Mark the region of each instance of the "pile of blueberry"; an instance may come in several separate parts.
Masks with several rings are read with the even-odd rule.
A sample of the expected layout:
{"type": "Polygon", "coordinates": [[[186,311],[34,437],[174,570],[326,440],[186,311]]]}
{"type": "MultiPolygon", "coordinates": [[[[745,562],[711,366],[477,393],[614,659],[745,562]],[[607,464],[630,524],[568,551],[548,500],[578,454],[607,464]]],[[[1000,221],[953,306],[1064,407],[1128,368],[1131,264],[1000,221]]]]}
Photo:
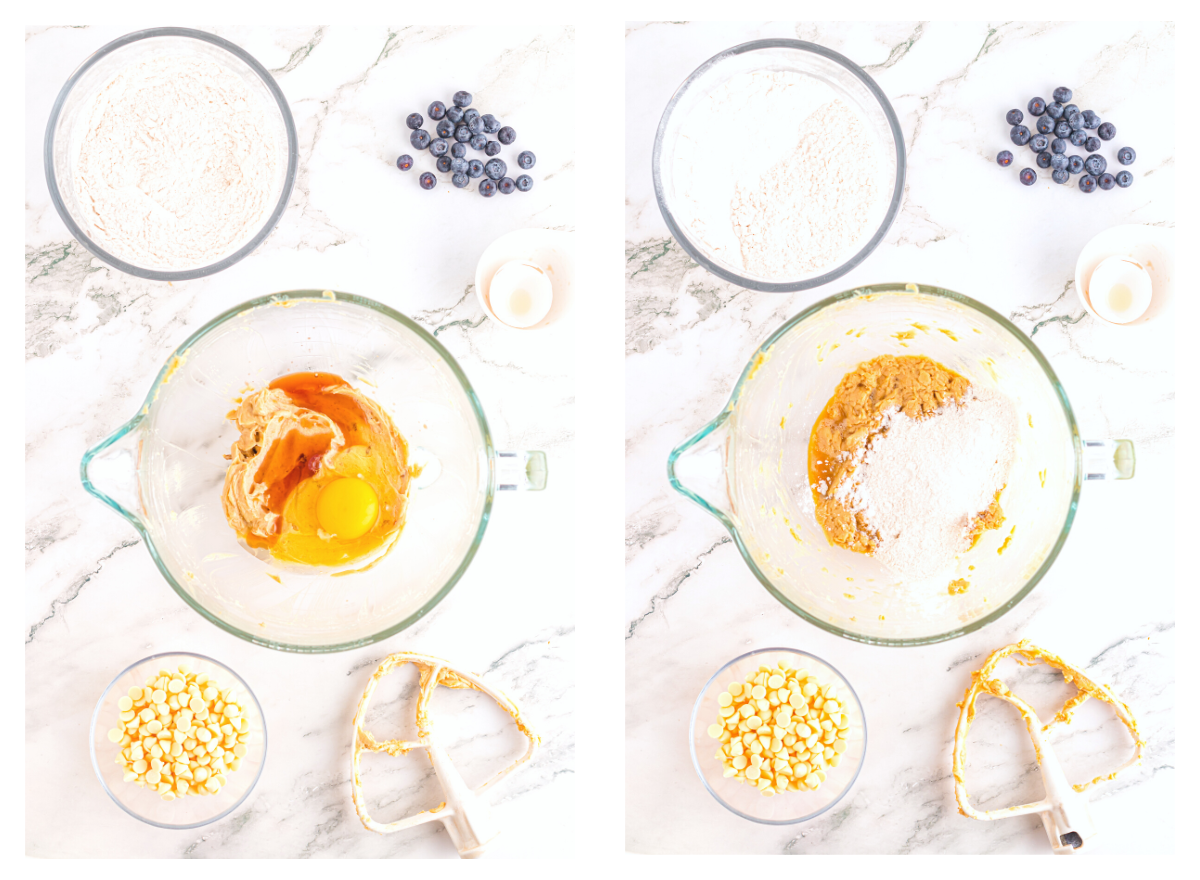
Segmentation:
{"type": "MultiPolygon", "coordinates": [[[[1053,91],[1054,102],[1048,104],[1040,97],[1031,98],[1027,107],[1029,114],[1036,119],[1036,134],[1022,124],[1025,115],[1018,109],[1009,110],[1005,118],[1011,126],[1010,137],[1015,146],[1028,146],[1036,155],[1036,165],[1043,169],[1050,168],[1052,181],[1059,184],[1067,184],[1071,175],[1086,172],[1079,180],[1078,188],[1087,194],[1098,188],[1110,191],[1114,186],[1129,187],[1133,181],[1132,173],[1125,169],[1114,175],[1107,171],[1107,161],[1098,153],[1104,141],[1112,141],[1117,131],[1112,122],[1103,122],[1093,110],[1080,111],[1077,105],[1070,102],[1073,96],[1071,88],[1059,87],[1053,91]],[[1085,148],[1090,155],[1085,159],[1078,155],[1066,156],[1068,145],[1085,148]]],[[[1115,157],[1121,165],[1130,166],[1137,156],[1131,147],[1121,147],[1115,157]]],[[[1026,166],[1019,173],[1019,181],[1026,186],[1032,186],[1037,180],[1037,171],[1026,166]]],[[[1003,167],[1011,166],[1014,156],[1009,150],[1003,150],[997,156],[997,163],[1003,167]]]]}
{"type": "MultiPolygon", "coordinates": [[[[405,122],[412,131],[410,142],[416,150],[428,150],[435,159],[438,171],[451,174],[451,183],[458,188],[466,188],[472,179],[481,178],[477,190],[483,197],[492,197],[498,191],[504,194],[530,191],[534,180],[527,174],[520,174],[515,180],[507,176],[507,164],[498,157],[503,145],[508,146],[516,140],[516,132],[511,126],[504,126],[491,114],[482,115],[470,106],[474,97],[467,91],[458,91],[453,96],[450,108],[438,100],[430,104],[427,111],[431,120],[437,122],[435,139],[422,128],[425,120],[420,113],[411,113],[405,122]],[[468,146],[490,158],[485,161],[466,158],[468,146]],[[488,139],[487,134],[495,134],[495,140],[488,139]]],[[[527,149],[516,157],[517,166],[526,171],[534,166],[537,157],[527,149]]],[[[437,176],[426,171],[420,175],[419,182],[422,189],[433,190],[437,183],[437,176]]],[[[401,171],[409,171],[414,165],[412,156],[405,154],[398,157],[397,166],[401,171]]]]}

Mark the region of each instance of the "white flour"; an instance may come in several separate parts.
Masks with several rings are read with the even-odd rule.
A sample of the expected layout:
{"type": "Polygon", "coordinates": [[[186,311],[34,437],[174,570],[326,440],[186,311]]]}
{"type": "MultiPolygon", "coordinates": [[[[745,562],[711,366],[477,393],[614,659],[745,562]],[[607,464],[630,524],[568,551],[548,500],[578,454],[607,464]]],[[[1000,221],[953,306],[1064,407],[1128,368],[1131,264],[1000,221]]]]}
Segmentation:
{"type": "Polygon", "coordinates": [[[86,112],[87,124],[75,152],[75,187],[96,242],[117,257],[141,267],[172,271],[206,266],[237,250],[262,228],[278,196],[282,174],[279,124],[242,79],[212,60],[201,57],[168,55],[149,58],[119,73],[101,89],[86,112]]]}
{"type": "Polygon", "coordinates": [[[1014,458],[1018,428],[1015,407],[1009,399],[993,391],[973,387],[961,406],[951,402],[923,420],[914,420],[897,409],[885,414],[881,431],[855,453],[856,467],[850,479],[837,489],[837,497],[855,512],[861,512],[880,538],[873,557],[904,578],[918,580],[932,577],[952,569],[956,557],[970,547],[969,523],[990,505],[998,491],[1006,484],[1014,458]]]}
{"type": "Polygon", "coordinates": [[[798,278],[818,273],[843,261],[868,231],[879,198],[880,178],[876,145],[860,118],[844,101],[835,100],[821,106],[801,125],[799,141],[793,152],[755,180],[738,182],[732,207],[732,223],[740,241],[744,267],[756,276],[768,278],[798,278]]]}
{"type": "Polygon", "coordinates": [[[760,277],[781,280],[810,276],[835,267],[859,249],[881,221],[887,203],[883,189],[889,178],[878,141],[858,110],[825,83],[795,71],[761,71],[734,75],[696,103],[681,124],[673,155],[673,187],[677,200],[677,217],[687,230],[721,261],[760,277]]]}

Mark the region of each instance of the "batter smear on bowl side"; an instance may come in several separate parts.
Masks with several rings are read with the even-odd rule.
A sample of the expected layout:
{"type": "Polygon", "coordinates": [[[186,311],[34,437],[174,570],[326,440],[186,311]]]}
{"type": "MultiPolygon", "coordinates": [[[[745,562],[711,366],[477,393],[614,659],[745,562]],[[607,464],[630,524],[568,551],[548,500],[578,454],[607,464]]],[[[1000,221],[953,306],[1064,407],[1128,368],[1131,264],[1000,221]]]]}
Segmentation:
{"type": "Polygon", "coordinates": [[[992,390],[972,386],[969,380],[927,357],[882,355],[859,365],[844,377],[813,426],[807,462],[817,519],[832,544],[874,557],[904,580],[924,580],[949,570],[958,556],[971,548],[985,529],[997,529],[1005,518],[999,501],[1013,463],[1018,425],[1015,408],[1008,398],[992,390]]]}

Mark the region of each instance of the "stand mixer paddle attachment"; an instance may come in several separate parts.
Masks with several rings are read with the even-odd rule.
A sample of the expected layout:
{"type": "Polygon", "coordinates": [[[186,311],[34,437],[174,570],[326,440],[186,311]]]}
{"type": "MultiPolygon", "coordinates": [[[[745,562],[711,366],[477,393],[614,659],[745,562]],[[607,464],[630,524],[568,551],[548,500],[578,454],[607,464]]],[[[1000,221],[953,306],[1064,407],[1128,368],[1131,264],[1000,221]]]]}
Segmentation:
{"type": "Polygon", "coordinates": [[[1127,705],[1116,697],[1107,686],[1096,684],[1080,670],[1054,655],[1023,640],[994,651],[981,668],[975,672],[962,702],[954,739],[953,772],[956,799],[960,813],[968,818],[987,821],[1031,814],[1039,814],[1055,854],[1074,854],[1087,848],[1088,842],[1097,833],[1089,812],[1089,790],[1099,783],[1110,781],[1123,771],[1141,762],[1146,743],[1139,734],[1137,724],[1127,705]],[[977,811],[970,805],[964,779],[966,739],[975,714],[976,699],[982,692],[1000,698],[1015,707],[1022,717],[1032,741],[1044,785],[1045,797],[1038,802],[991,811],[977,811]],[[1070,724],[1072,711],[1091,696],[1109,704],[1132,735],[1136,754],[1115,771],[1073,786],[1068,780],[1049,742],[1049,733],[1059,725],[1070,724]],[[1030,705],[1012,693],[994,673],[998,662],[1014,654],[1020,654],[1035,663],[1040,661],[1061,671],[1066,682],[1075,684],[1077,692],[1062,705],[1052,720],[1043,724],[1030,705]]]}
{"type": "Polygon", "coordinates": [[[487,847],[500,833],[488,804],[480,797],[486,790],[533,757],[540,745],[541,739],[530,730],[519,708],[506,695],[485,683],[479,676],[453,668],[446,661],[423,654],[400,652],[386,657],[372,676],[360,700],[354,720],[352,787],[355,809],[365,828],[383,834],[404,830],[435,820],[443,823],[461,858],[476,858],[484,855],[487,847]],[[428,710],[434,690],[439,685],[477,690],[490,697],[511,716],[528,743],[523,755],[475,789],[468,787],[434,736],[428,710]],[[371,818],[367,811],[360,775],[360,765],[363,749],[398,756],[419,748],[426,750],[445,798],[439,806],[395,822],[381,823],[371,818]],[[370,700],[380,679],[405,663],[412,663],[419,668],[419,691],[416,704],[417,741],[388,740],[379,743],[364,726],[370,700]]]}

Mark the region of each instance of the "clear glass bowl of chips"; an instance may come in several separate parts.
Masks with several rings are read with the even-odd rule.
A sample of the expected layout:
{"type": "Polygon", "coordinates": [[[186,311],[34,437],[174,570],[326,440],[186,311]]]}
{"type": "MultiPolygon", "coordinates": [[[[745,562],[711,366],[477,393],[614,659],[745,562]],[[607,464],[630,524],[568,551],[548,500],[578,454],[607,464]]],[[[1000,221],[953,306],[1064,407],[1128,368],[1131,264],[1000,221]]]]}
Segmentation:
{"type": "Polygon", "coordinates": [[[725,664],[706,683],[695,703],[690,724],[690,746],[692,761],[703,785],[722,806],[742,818],[767,825],[786,825],[810,820],[829,810],[849,792],[858,776],[866,752],[867,732],[864,711],[855,691],[836,669],[818,657],[801,650],[786,648],[763,648],[744,654],[725,664]],[[710,735],[710,726],[722,721],[720,695],[727,692],[731,683],[742,684],[765,668],[773,674],[790,669],[814,678],[820,687],[831,685],[833,694],[846,718],[845,750],[838,755],[838,765],[824,768],[825,778],[815,790],[784,791],[768,796],[739,777],[726,775],[726,763],[715,755],[723,743],[710,735]]]}
{"type": "Polygon", "coordinates": [[[153,655],[136,662],[118,674],[101,695],[93,714],[90,735],[90,753],[93,766],[103,788],[115,804],[131,816],[156,827],[171,829],[193,829],[225,818],[246,801],[261,775],[267,751],[267,731],[261,706],[247,683],[231,669],[211,658],[190,652],[171,652],[153,655]],[[121,754],[123,746],[110,738],[110,731],[120,727],[121,698],[129,695],[131,688],[144,688],[148,681],[180,671],[181,665],[193,673],[207,675],[219,690],[232,689],[248,726],[244,755],[237,770],[225,773],[227,782],[214,793],[206,795],[189,795],[166,800],[156,791],[125,780],[125,764],[121,754]]]}

